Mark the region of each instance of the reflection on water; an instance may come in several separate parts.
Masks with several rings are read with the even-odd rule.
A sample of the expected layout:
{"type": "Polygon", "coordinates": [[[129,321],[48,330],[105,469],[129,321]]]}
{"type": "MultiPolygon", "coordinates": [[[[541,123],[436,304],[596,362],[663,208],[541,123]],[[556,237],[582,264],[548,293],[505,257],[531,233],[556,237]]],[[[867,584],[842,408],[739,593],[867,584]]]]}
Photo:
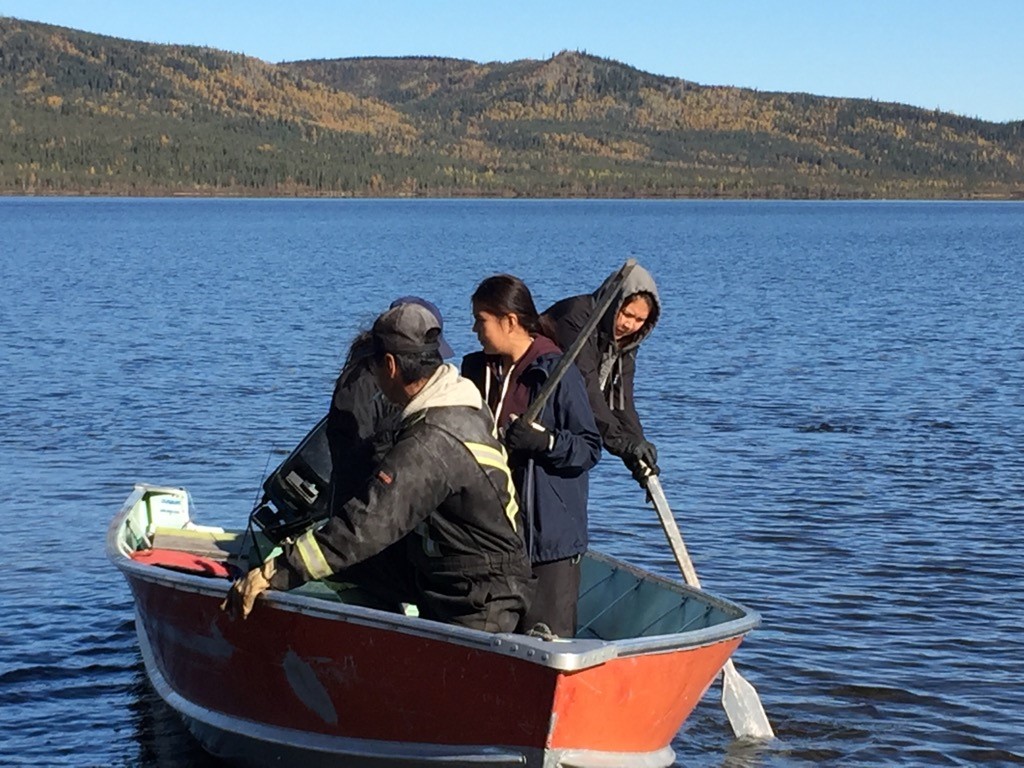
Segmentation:
{"type": "Polygon", "coordinates": [[[132,700],[129,706],[131,722],[135,730],[134,740],[138,747],[138,755],[133,764],[151,766],[155,768],[219,768],[225,764],[208,755],[186,729],[176,712],[159,697],[151,685],[140,661],[136,668],[131,690],[132,700]]]}

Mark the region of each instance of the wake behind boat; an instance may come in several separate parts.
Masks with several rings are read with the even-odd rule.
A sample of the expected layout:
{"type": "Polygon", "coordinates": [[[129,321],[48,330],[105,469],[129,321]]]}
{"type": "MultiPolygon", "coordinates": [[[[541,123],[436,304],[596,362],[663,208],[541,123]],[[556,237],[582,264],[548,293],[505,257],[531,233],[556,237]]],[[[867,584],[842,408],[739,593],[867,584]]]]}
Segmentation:
{"type": "Polygon", "coordinates": [[[261,535],[201,526],[192,519],[186,490],[138,484],[108,528],[107,553],[129,583],[135,602],[137,632],[147,673],[159,695],[179,713],[205,749],[224,760],[255,766],[295,763],[311,766],[479,765],[536,767],[669,766],[675,758],[670,742],[759,615],[748,609],[593,551],[583,559],[576,638],[553,639],[508,633],[493,634],[418,618],[414,606],[384,605],[359,588],[335,580],[313,581],[288,592],[266,592],[247,621],[232,621],[220,608],[232,579],[262,559],[273,544],[261,535]]]}

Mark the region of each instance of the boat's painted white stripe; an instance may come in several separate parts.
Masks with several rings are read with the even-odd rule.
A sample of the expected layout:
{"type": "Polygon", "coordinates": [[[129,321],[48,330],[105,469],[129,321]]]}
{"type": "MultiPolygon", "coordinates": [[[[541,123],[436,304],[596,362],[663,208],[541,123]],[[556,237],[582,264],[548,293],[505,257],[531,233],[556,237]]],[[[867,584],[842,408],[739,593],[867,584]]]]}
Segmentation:
{"type": "Polygon", "coordinates": [[[647,753],[627,753],[601,752],[586,750],[551,750],[545,755],[544,768],[661,768],[672,765],[675,761],[675,754],[671,747],[667,746],[659,750],[647,753]]]}

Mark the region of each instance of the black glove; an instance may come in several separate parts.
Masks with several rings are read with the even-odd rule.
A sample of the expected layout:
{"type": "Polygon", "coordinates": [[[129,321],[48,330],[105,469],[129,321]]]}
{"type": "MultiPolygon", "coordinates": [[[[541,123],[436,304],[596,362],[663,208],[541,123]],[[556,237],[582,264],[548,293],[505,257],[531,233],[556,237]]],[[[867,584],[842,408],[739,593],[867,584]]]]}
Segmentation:
{"type": "Polygon", "coordinates": [[[637,440],[626,443],[623,449],[622,458],[624,463],[630,470],[634,478],[642,487],[646,487],[646,478],[651,474],[656,475],[660,474],[660,469],[657,464],[657,448],[647,440],[637,440]]]}
{"type": "Polygon", "coordinates": [[[505,430],[504,441],[507,448],[511,451],[540,454],[547,453],[552,445],[553,434],[546,428],[539,424],[532,422],[528,422],[523,419],[516,419],[511,422],[505,430]]]}
{"type": "Polygon", "coordinates": [[[630,460],[635,463],[642,462],[652,469],[656,475],[661,472],[657,467],[657,449],[652,443],[644,439],[632,441],[627,441],[624,446],[622,455],[624,461],[630,460]]]}

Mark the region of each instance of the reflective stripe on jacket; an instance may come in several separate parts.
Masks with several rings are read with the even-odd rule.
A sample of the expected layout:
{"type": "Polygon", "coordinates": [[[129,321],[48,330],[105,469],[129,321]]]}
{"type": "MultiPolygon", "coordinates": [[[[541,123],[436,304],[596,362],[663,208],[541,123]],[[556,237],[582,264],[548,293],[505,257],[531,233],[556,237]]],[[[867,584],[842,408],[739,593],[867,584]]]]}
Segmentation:
{"type": "MultiPolygon", "coordinates": [[[[468,574],[476,573],[486,580],[499,563],[503,576],[527,582],[531,575],[522,540],[515,528],[517,506],[504,450],[491,433],[491,420],[472,384],[460,378],[452,366],[444,366],[435,376],[455,378],[472,390],[474,397],[467,399],[465,391],[442,394],[414,409],[407,408],[395,442],[363,489],[320,528],[305,534],[283,550],[288,569],[302,581],[322,578],[368,559],[399,540],[406,539],[408,556],[416,569],[418,581],[428,601],[434,589],[446,589],[453,562],[468,574]],[[432,583],[433,574],[444,575],[444,584],[432,583]],[[429,541],[432,554],[428,554],[424,541],[429,541]]],[[[425,615],[431,616],[430,604],[420,606],[425,615]]],[[[295,578],[280,581],[294,586],[295,578]]]]}

